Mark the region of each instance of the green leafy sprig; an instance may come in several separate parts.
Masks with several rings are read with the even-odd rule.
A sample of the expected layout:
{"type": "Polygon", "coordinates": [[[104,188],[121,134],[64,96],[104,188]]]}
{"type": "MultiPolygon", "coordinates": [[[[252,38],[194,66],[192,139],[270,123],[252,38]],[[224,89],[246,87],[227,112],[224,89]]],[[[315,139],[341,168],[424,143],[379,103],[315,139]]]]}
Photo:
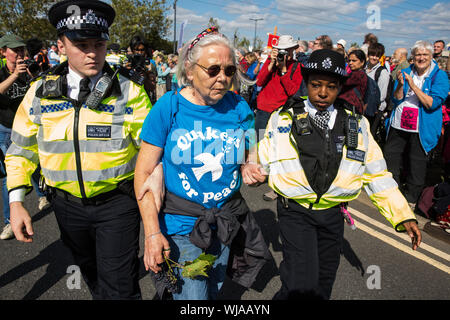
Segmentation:
{"type": "Polygon", "coordinates": [[[194,279],[199,276],[209,277],[207,273],[212,267],[217,258],[218,257],[210,254],[207,254],[203,252],[196,259],[192,261],[186,261],[183,265],[176,262],[164,256],[166,263],[168,267],[168,276],[171,281],[175,278],[172,267],[177,267],[182,269],[182,276],[186,278],[194,279]]]}

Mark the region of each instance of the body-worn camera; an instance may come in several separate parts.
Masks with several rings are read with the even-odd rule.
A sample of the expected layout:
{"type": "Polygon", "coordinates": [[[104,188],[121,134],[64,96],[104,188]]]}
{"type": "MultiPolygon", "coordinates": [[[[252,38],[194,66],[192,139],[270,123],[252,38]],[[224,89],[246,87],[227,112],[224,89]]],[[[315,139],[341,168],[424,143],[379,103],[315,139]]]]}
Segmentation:
{"type": "Polygon", "coordinates": [[[280,63],[281,62],[285,59],[283,58],[289,53],[285,50],[279,50],[278,52],[277,59],[280,63]]]}

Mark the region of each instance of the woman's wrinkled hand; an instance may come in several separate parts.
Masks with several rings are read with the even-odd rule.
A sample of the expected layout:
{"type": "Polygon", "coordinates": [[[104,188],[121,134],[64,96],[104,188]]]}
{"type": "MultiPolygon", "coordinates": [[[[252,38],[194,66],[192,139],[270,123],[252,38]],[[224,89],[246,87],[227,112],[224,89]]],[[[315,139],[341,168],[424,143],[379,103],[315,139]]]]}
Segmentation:
{"type": "Polygon", "coordinates": [[[151,192],[154,198],[156,207],[158,212],[160,211],[164,198],[165,194],[165,190],[164,175],[162,163],[159,163],[155,168],[152,173],[145,181],[141,188],[137,194],[137,200],[140,201],[143,199],[147,192],[151,192]]]}
{"type": "Polygon", "coordinates": [[[241,166],[241,173],[243,178],[243,182],[248,185],[256,185],[262,183],[266,180],[267,174],[260,164],[248,162],[241,166]]]}

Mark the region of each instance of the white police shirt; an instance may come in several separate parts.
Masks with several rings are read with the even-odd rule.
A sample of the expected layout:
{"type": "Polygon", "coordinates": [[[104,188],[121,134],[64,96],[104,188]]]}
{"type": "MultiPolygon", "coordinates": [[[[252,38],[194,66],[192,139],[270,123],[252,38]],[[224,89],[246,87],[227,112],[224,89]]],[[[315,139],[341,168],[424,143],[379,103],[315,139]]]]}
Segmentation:
{"type": "MultiPolygon", "coordinates": [[[[69,71],[67,75],[67,84],[68,86],[67,91],[68,97],[77,101],[80,90],[80,82],[83,78],[69,66],[69,71]]],[[[95,85],[99,79],[102,75],[102,72],[101,72],[95,76],[90,78],[89,88],[92,91],[95,85]]]]}

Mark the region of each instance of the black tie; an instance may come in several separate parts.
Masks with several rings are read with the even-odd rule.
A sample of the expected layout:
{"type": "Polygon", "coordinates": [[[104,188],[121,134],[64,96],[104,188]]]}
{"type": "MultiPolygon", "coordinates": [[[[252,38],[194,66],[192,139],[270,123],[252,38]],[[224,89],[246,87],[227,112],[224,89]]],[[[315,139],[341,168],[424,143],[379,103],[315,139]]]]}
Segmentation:
{"type": "Polygon", "coordinates": [[[317,111],[315,116],[313,119],[315,123],[319,128],[324,129],[328,129],[328,123],[330,119],[331,116],[329,112],[327,111],[317,111]]]}
{"type": "Polygon", "coordinates": [[[90,93],[89,82],[90,84],[90,80],[89,78],[85,78],[80,81],[80,89],[78,97],[78,101],[84,104],[87,98],[90,93]]]}

